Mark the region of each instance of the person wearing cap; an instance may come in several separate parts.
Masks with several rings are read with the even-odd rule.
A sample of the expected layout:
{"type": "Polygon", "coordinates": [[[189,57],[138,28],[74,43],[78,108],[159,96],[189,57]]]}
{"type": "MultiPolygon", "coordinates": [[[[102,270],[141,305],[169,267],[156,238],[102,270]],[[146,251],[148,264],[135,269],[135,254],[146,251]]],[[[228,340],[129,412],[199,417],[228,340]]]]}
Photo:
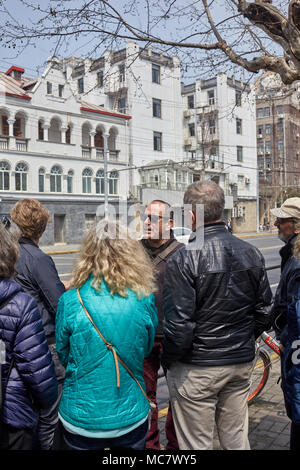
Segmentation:
{"type": "Polygon", "coordinates": [[[299,371],[299,366],[292,363],[291,359],[293,344],[293,340],[298,339],[299,331],[299,316],[300,312],[299,308],[300,280],[300,249],[299,236],[297,236],[300,232],[300,197],[294,197],[286,200],[280,208],[271,209],[271,213],[277,217],[274,224],[278,229],[278,237],[287,244],[280,250],[281,260],[281,278],[275,296],[273,309],[274,329],[277,337],[281,343],[281,375],[282,379],[281,386],[284,396],[286,411],[288,416],[291,420],[290,437],[290,450],[299,450],[300,444],[300,423],[299,418],[300,408],[299,403],[300,395],[299,380],[300,376],[299,371]]]}
{"type": "Polygon", "coordinates": [[[281,274],[279,283],[275,295],[273,306],[273,326],[276,334],[276,338],[280,340],[281,346],[283,352],[287,336],[287,313],[289,304],[293,301],[294,296],[297,294],[300,283],[300,259],[293,256],[294,245],[298,234],[300,231],[300,197],[294,197],[286,200],[280,208],[271,209],[271,213],[276,217],[274,224],[278,230],[278,237],[286,244],[280,249],[281,263],[281,274]]]}

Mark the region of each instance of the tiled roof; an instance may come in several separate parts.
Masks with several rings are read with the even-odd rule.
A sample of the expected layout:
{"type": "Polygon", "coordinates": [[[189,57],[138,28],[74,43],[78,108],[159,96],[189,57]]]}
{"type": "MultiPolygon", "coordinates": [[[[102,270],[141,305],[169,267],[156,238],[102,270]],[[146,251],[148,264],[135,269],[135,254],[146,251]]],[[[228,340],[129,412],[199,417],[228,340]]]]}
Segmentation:
{"type": "Polygon", "coordinates": [[[27,100],[31,100],[31,97],[27,95],[26,91],[21,87],[27,84],[26,83],[28,79],[25,79],[25,84],[23,81],[19,81],[9,76],[5,74],[7,73],[0,72],[0,84],[2,89],[1,90],[2,94],[4,92],[3,88],[4,86],[5,91],[5,95],[19,98],[27,100]]]}

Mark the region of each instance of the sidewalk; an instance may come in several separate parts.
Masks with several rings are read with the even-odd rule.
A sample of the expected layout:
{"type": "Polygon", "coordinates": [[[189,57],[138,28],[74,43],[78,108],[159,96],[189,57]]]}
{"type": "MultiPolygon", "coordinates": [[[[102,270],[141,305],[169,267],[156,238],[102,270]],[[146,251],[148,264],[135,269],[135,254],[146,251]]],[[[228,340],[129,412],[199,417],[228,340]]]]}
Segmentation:
{"type": "MultiPolygon", "coordinates": [[[[40,246],[41,250],[42,250],[50,255],[62,253],[61,254],[67,253],[71,253],[75,251],[79,251],[80,246],[79,242],[78,244],[57,244],[44,246],[40,246]]],[[[233,234],[239,238],[247,238],[261,236],[265,236],[263,237],[277,235],[277,231],[275,232],[267,232],[249,233],[233,234]]]]}
{"type": "MultiPolygon", "coordinates": [[[[277,382],[280,375],[280,360],[277,358],[272,361],[272,366],[267,384],[256,402],[249,406],[249,436],[250,446],[252,450],[289,450],[290,428],[290,420],[286,415],[282,391],[280,386],[277,382]]],[[[161,443],[165,448],[166,442],[164,428],[166,417],[159,419],[159,426],[161,433],[161,443]]],[[[215,435],[214,442],[214,450],[220,449],[220,447],[217,435],[215,435]]]]}

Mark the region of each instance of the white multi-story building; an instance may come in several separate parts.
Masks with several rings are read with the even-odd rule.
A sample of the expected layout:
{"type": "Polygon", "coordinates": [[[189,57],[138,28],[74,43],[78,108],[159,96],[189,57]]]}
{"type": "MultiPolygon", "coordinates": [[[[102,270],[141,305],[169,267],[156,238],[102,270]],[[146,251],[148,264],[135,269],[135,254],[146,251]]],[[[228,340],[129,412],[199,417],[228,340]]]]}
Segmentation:
{"type": "Polygon", "coordinates": [[[49,209],[51,217],[42,242],[46,243],[61,242],[77,242],[82,238],[85,228],[89,226],[95,215],[98,206],[104,202],[104,143],[107,143],[108,153],[108,168],[107,166],[109,203],[115,205],[118,214],[120,197],[125,201],[128,194],[128,172],[129,150],[128,124],[131,116],[112,111],[79,99],[74,94],[57,59],[51,58],[42,76],[34,80],[23,78],[24,70],[14,66],[4,73],[0,73],[1,98],[0,109],[0,184],[1,212],[8,213],[16,201],[21,197],[38,198],[49,209]]]}
{"type": "Polygon", "coordinates": [[[195,162],[195,172],[194,179],[211,178],[223,187],[227,196],[225,217],[233,219],[233,227],[236,232],[253,231],[257,229],[257,178],[255,92],[253,86],[228,77],[224,72],[212,79],[206,80],[197,79],[194,84],[183,86],[182,91],[184,106],[184,147],[187,160],[195,162]]]}
{"type": "Polygon", "coordinates": [[[135,43],[129,41],[124,49],[117,51],[107,51],[104,56],[96,60],[86,60],[75,58],[70,58],[63,61],[63,66],[66,73],[67,79],[72,86],[73,91],[82,101],[87,100],[108,109],[129,114],[131,118],[129,125],[129,165],[131,169],[129,173],[129,193],[136,198],[139,192],[140,178],[138,170],[133,168],[147,165],[154,160],[162,160],[169,159],[180,162],[183,158],[182,135],[182,103],[181,94],[180,63],[177,57],[172,57],[155,52],[151,48],[142,49],[135,43]]]}

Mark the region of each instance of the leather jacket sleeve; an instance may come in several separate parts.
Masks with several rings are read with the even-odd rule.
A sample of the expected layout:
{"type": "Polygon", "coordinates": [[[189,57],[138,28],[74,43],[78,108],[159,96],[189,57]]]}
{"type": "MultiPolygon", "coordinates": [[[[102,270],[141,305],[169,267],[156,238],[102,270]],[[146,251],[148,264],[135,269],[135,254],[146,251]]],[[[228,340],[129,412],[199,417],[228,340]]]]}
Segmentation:
{"type": "Polygon", "coordinates": [[[164,323],[163,331],[164,333],[162,363],[165,367],[169,367],[171,363],[179,360],[188,352],[192,345],[196,323],[194,319],[196,304],[196,293],[193,276],[189,264],[186,262],[185,251],[180,250],[171,257],[167,264],[165,276],[163,295],[164,323]]]}
{"type": "Polygon", "coordinates": [[[254,318],[254,331],[255,339],[259,337],[262,333],[262,332],[271,328],[272,293],[270,287],[265,267],[263,267],[259,286],[257,296],[257,300],[255,305],[254,318]]]}

